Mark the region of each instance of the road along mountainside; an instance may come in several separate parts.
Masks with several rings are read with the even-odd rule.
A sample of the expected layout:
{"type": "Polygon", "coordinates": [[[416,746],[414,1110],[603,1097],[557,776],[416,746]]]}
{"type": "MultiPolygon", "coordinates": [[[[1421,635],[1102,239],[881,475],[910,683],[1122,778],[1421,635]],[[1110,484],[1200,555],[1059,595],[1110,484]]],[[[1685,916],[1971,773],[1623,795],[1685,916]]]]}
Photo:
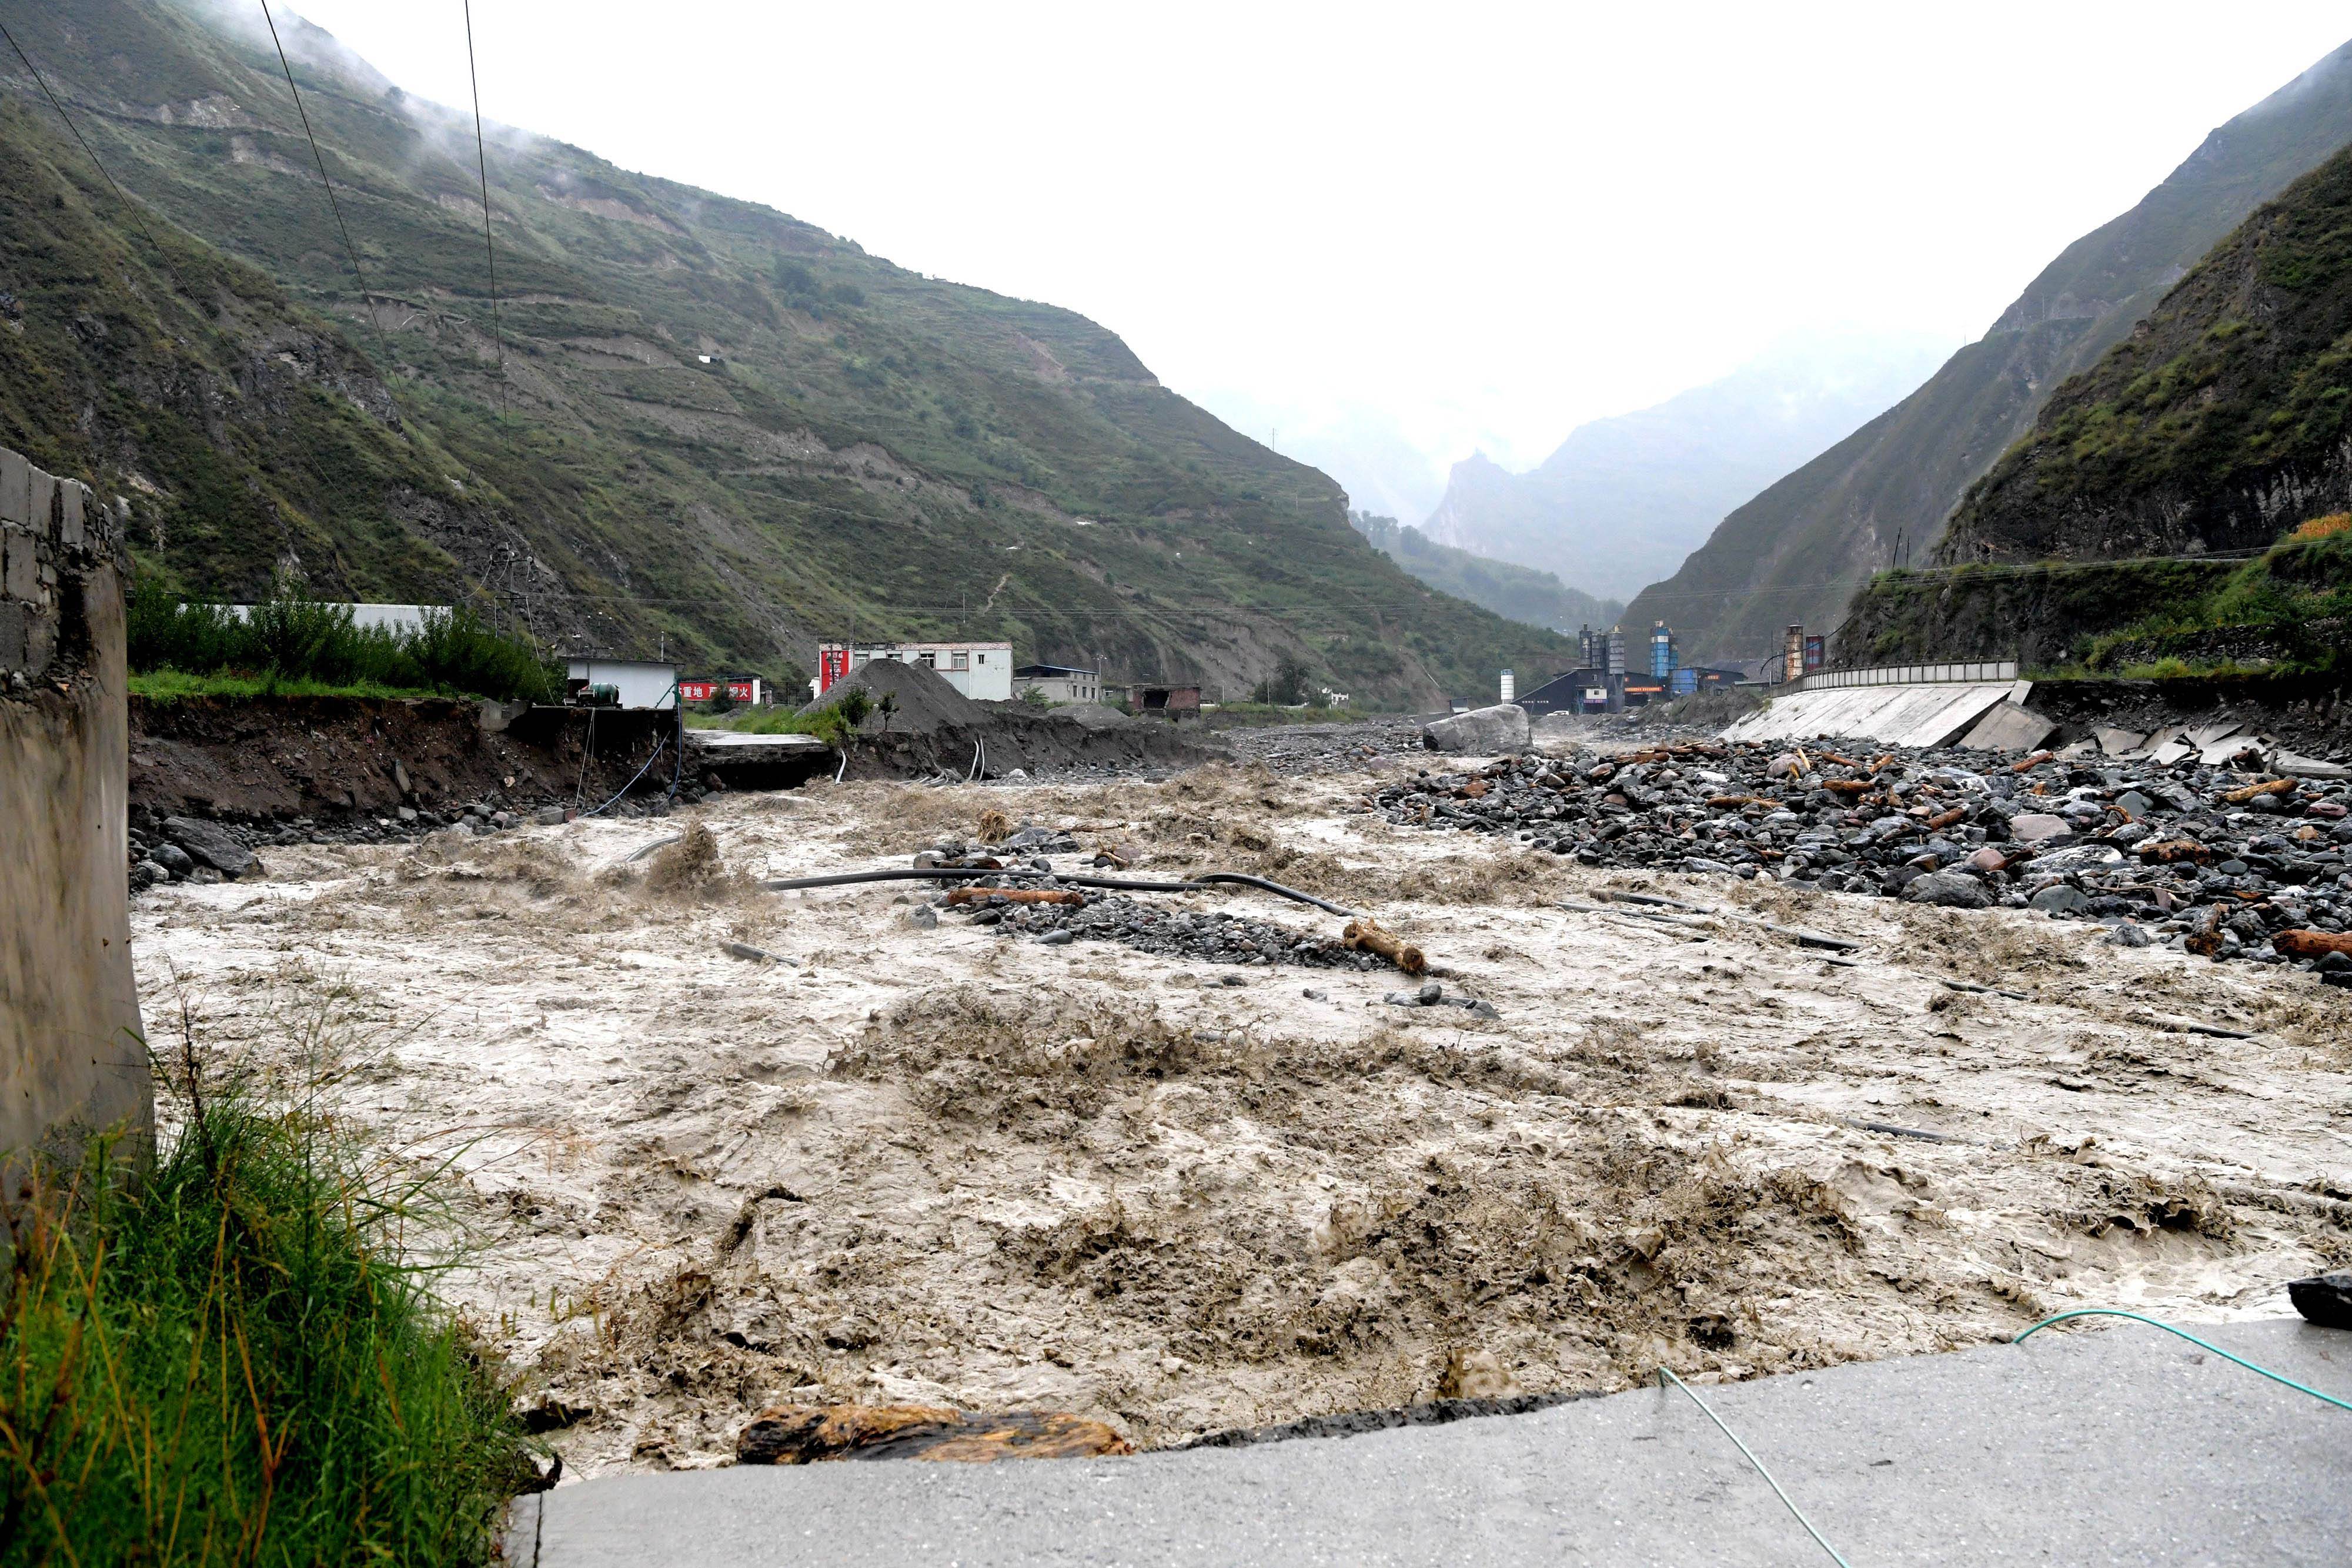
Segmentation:
{"type": "MultiPolygon", "coordinates": [[[[1234,1427],[1432,1400],[1627,1388],[1662,1363],[1725,1378],[1985,1343],[2061,1306],[2119,1301],[2217,1320],[2279,1312],[2283,1281],[2352,1260],[2352,998],[2284,965],[2221,964],[2030,908],[1945,908],[1781,875],[1786,822],[1732,810],[1756,874],[1632,861],[1631,827],[1580,856],[1508,831],[1432,831],[1573,769],[1596,834],[1714,759],[1553,758],[1538,764],[1430,758],[1377,725],[1331,737],[1254,737],[1299,771],[1212,764],[1163,779],[945,787],[872,780],[708,798],[666,822],[590,821],[403,843],[289,845],[257,879],[157,887],[134,902],[142,984],[190,1010],[205,1049],[273,1074],[320,1076],[339,1111],[443,1180],[470,1248],[445,1284],[575,1475],[727,1464],[761,1411],[856,1406],[1071,1415],[1148,1449],[1234,1427]],[[758,880],[914,863],[993,858],[1003,886],[940,892],[920,882],[767,893],[758,880]],[[1156,894],[1045,883],[1053,872],[1168,882],[1221,870],[1266,876],[1351,911],[1346,917],[1235,887],[1156,894]],[[1362,936],[1365,923],[1423,952],[1425,973],[1403,974],[1362,936]]],[[[1993,808],[1906,758],[1900,776],[1856,772],[1905,821],[1930,787],[1993,808]]]]}

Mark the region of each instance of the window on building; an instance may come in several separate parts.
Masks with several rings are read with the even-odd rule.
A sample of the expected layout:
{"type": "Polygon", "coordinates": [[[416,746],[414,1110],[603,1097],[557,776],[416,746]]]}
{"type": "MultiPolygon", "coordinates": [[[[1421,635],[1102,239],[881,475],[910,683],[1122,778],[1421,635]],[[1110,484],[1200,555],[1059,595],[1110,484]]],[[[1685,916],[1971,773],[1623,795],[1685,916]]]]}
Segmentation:
{"type": "Polygon", "coordinates": [[[936,667],[936,653],[927,651],[917,654],[917,660],[920,664],[929,667],[936,667]]]}
{"type": "Polygon", "coordinates": [[[952,668],[959,670],[969,669],[970,656],[967,653],[959,651],[952,654],[952,668]]]}
{"type": "Polygon", "coordinates": [[[978,663],[984,664],[986,661],[986,654],[983,653],[978,655],[978,663]]]}

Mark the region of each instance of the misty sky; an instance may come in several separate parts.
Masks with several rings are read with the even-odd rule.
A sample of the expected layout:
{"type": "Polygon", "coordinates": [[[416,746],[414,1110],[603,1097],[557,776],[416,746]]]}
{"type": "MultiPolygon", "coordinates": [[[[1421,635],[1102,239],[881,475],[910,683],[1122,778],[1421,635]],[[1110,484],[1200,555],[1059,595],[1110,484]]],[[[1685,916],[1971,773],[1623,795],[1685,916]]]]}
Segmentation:
{"type": "MultiPolygon", "coordinates": [[[[1969,340],[2066,242],[2130,205],[2219,125],[2352,36],[2352,9],[2305,0],[2223,8],[2206,4],[1744,5],[900,5],[809,6],[699,0],[653,6],[601,0],[475,0],[484,113],[582,145],[623,165],[770,204],[914,269],[1076,308],[1119,331],[1168,384],[1278,444],[1385,430],[1434,475],[1476,446],[1515,467],[1536,463],[1574,425],[1716,378],[1790,333],[1834,327],[1969,340]]],[[[303,0],[298,7],[409,89],[456,107],[468,102],[459,0],[303,0]]]]}

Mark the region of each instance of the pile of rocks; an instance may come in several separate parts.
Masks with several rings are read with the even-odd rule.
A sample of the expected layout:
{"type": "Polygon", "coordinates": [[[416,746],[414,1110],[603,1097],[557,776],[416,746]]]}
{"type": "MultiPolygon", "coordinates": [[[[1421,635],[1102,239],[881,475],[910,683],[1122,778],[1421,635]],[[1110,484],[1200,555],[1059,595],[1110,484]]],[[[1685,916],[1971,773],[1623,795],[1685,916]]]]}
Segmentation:
{"type": "MultiPolygon", "coordinates": [[[[1077,841],[1060,831],[1027,826],[993,844],[946,840],[915,854],[913,867],[1045,873],[975,878],[917,910],[919,925],[934,925],[940,910],[968,911],[970,924],[1059,946],[1080,940],[1112,941],[1149,953],[1202,963],[1267,966],[1281,965],[1371,969],[1383,962],[1371,953],[1349,948],[1339,939],[1223,913],[1202,914],[1160,905],[1109,890],[1066,887],[1048,855],[1078,853],[1077,841]],[[1020,890],[1057,894],[1071,903],[1024,903],[1007,895],[1020,890]]],[[[1108,855],[1096,855],[1091,864],[1116,872],[1119,863],[1108,855]]]]}
{"type": "Polygon", "coordinates": [[[1423,771],[1373,792],[1365,804],[1394,823],[1506,834],[1590,864],[1770,878],[1830,891],[1872,893],[1954,907],[2028,907],[2105,923],[2127,946],[2163,940],[2199,954],[2317,968],[2333,983],[2352,984],[2352,955],[2323,951],[2352,921],[2352,785],[2335,780],[2280,779],[2198,762],[2032,755],[2018,759],[1956,749],[1889,751],[1688,742],[1611,757],[1580,747],[1559,757],[1519,756],[1464,771],[1423,771]]]}
{"type": "MultiPolygon", "coordinates": [[[[1081,940],[1115,942],[1150,954],[1197,963],[1264,967],[1286,966],[1367,970],[1382,967],[1383,961],[1371,953],[1347,947],[1339,938],[1225,913],[1198,913],[1150,904],[1121,894],[1077,890],[1085,900],[1081,904],[1013,904],[998,895],[972,905],[971,925],[996,926],[1003,934],[1030,936],[1045,945],[1065,945],[1081,940]]],[[[1054,887],[1055,878],[1024,879],[1023,886],[1054,887]]]]}
{"type": "Polygon", "coordinates": [[[1260,762],[1275,772],[1289,775],[1358,769],[1381,758],[1421,751],[1423,721],[1404,715],[1343,724],[1304,726],[1271,726],[1223,731],[1223,737],[1239,759],[1260,762]]]}

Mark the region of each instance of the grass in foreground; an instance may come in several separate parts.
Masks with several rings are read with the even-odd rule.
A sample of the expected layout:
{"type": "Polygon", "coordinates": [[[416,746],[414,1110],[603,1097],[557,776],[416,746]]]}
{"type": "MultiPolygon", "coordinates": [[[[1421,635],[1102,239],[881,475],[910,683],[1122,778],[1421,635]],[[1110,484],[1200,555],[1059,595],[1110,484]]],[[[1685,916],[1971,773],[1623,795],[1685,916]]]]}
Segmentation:
{"type": "Polygon", "coordinates": [[[0,1301],[0,1564],[482,1563],[488,1558],[497,1508],[532,1475],[519,1430],[461,1333],[394,1243],[412,1195],[371,1178],[330,1124],[306,1114],[270,1113],[233,1099],[193,1107],[183,1129],[142,1172],[98,1153],[74,1170],[38,1166],[6,1203],[5,1301],[0,1301]]]}
{"type": "Polygon", "coordinates": [[[176,669],[167,668],[130,674],[127,686],[131,695],[159,703],[205,698],[341,697],[387,700],[447,696],[453,694],[421,688],[386,685],[372,682],[336,683],[305,678],[287,678],[269,674],[257,675],[231,673],[194,674],[176,669]]]}

